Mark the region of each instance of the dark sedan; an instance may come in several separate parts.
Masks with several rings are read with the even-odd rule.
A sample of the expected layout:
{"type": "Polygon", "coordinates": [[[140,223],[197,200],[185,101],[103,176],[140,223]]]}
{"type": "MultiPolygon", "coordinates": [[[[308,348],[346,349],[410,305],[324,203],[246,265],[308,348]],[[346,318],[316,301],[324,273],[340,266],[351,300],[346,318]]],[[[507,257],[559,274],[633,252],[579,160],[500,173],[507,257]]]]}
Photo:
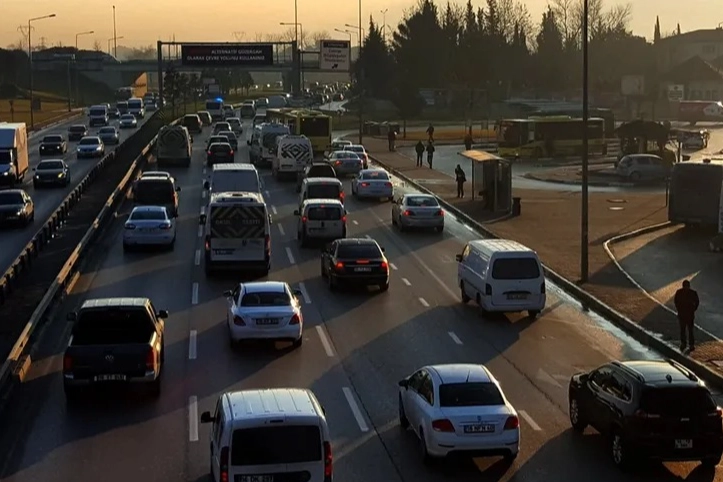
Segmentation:
{"type": "Polygon", "coordinates": [[[69,168],[65,162],[61,159],[46,159],[48,160],[43,160],[34,168],[35,174],[33,178],[33,185],[35,189],[45,186],[68,186],[71,181],[69,168]]]}
{"type": "Polygon", "coordinates": [[[39,153],[41,156],[46,155],[59,154],[63,154],[67,152],[67,143],[62,135],[46,135],[41,141],[39,149],[39,153]]]}
{"type": "Polygon", "coordinates": [[[0,225],[4,226],[11,225],[29,225],[34,219],[34,205],[32,200],[28,194],[22,189],[12,189],[10,190],[0,191],[0,225]]]}
{"type": "Polygon", "coordinates": [[[233,163],[234,153],[232,146],[228,143],[213,143],[208,147],[207,154],[207,166],[212,166],[217,163],[233,163]]]}
{"type": "Polygon", "coordinates": [[[389,287],[389,265],[384,253],[384,248],[380,247],[375,240],[364,238],[348,238],[337,240],[326,246],[321,255],[321,276],[327,280],[329,289],[333,291],[344,285],[369,286],[378,285],[381,291],[387,291],[389,287]]]}
{"type": "Polygon", "coordinates": [[[73,125],[69,127],[68,132],[68,141],[78,141],[84,137],[88,135],[88,129],[85,125],[79,124],[81,125],[73,125]]]}

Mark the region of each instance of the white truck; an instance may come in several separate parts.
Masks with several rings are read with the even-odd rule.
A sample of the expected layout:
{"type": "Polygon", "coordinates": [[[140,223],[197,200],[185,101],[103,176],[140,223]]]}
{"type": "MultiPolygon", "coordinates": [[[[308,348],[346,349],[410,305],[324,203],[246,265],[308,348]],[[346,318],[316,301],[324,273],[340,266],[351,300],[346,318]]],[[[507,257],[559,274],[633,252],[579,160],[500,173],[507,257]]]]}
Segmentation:
{"type": "Polygon", "coordinates": [[[271,165],[275,157],[276,141],[278,137],[291,134],[289,128],[285,125],[278,123],[263,123],[254,127],[250,140],[247,141],[249,146],[249,159],[252,165],[271,165]]]}
{"type": "Polygon", "coordinates": [[[276,138],[276,151],[275,156],[272,161],[272,174],[278,181],[283,177],[291,179],[296,179],[300,173],[309,165],[313,162],[313,148],[309,139],[303,135],[285,135],[276,138]]]}
{"type": "Polygon", "coordinates": [[[158,165],[177,164],[189,167],[191,163],[193,138],[186,127],[178,125],[169,125],[161,128],[158,134],[155,150],[155,155],[158,165]]]}
{"type": "Polygon", "coordinates": [[[25,123],[0,123],[0,183],[12,186],[22,181],[29,168],[29,148],[27,130],[25,123]]]}

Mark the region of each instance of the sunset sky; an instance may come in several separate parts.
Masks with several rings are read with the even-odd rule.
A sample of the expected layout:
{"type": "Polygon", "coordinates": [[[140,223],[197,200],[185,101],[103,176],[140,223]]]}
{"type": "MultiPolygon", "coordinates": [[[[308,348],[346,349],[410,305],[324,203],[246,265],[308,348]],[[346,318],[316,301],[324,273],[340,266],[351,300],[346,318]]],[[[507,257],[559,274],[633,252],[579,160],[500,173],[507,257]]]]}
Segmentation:
{"type": "MultiPolygon", "coordinates": [[[[233,32],[245,32],[245,41],[253,41],[256,32],[283,32],[287,27],[279,26],[279,22],[294,22],[294,0],[277,0],[270,2],[238,1],[217,3],[192,0],[60,0],[0,0],[4,16],[7,20],[0,29],[0,45],[4,47],[17,42],[21,36],[16,27],[26,23],[29,18],[55,13],[58,17],[34,23],[33,44],[43,36],[48,44],[74,45],[76,33],[94,29],[95,34],[81,37],[80,48],[91,48],[96,39],[105,47],[109,38],[113,37],[112,5],[116,5],[118,36],[124,37],[118,44],[134,47],[149,45],[160,39],[168,40],[174,33],[178,41],[234,41],[233,32]]],[[[683,31],[716,27],[723,19],[722,0],[634,0],[632,26],[636,34],[652,37],[655,15],[659,15],[663,32],[672,31],[678,21],[683,31]]],[[[333,32],[335,28],[345,29],[344,24],[356,24],[358,16],[358,3],[353,0],[330,1],[326,0],[298,0],[299,21],[307,32],[326,30],[336,38],[345,38],[344,34],[333,32]]],[[[370,14],[381,24],[383,9],[387,9],[386,22],[393,28],[401,18],[404,11],[414,5],[416,0],[363,0],[363,22],[365,28],[370,14]]],[[[536,23],[548,4],[548,0],[527,0],[526,4],[536,23]]],[[[481,5],[486,2],[475,0],[474,4],[481,5]]]]}

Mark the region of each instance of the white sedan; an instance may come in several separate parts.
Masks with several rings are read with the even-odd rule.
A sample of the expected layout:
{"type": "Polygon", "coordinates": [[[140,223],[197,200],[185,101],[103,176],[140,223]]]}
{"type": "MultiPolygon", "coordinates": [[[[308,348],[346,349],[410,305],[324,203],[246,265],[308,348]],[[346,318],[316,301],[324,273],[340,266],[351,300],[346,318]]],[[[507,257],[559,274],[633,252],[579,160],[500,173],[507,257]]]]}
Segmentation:
{"type": "Polygon", "coordinates": [[[383,198],[393,200],[394,191],[392,182],[390,176],[385,170],[377,168],[365,169],[359,172],[358,176],[353,179],[351,185],[352,195],[357,198],[383,198]]]}
{"type": "Polygon", "coordinates": [[[487,456],[502,455],[508,463],[513,461],[519,453],[520,426],[517,412],[506,398],[497,381],[485,366],[476,364],[442,364],[423,367],[399,382],[398,410],[400,426],[404,429],[410,426],[419,439],[423,456],[425,462],[452,454],[460,454],[474,456],[487,456]]]}
{"type": "Polygon", "coordinates": [[[230,340],[232,346],[241,341],[248,340],[278,340],[291,341],[294,348],[301,347],[303,340],[303,318],[299,298],[302,294],[297,290],[292,290],[286,282],[271,281],[242,283],[232,291],[224,292],[228,305],[227,318],[230,340]]]}
{"type": "Polygon", "coordinates": [[[119,122],[119,128],[136,128],[138,124],[136,117],[132,114],[125,114],[120,117],[119,122]]]}
{"type": "Polygon", "coordinates": [[[171,249],[174,247],[176,238],[176,225],[175,218],[169,214],[166,208],[162,206],[137,206],[132,211],[124,226],[123,239],[123,248],[127,251],[135,247],[144,246],[165,246],[171,249]]]}

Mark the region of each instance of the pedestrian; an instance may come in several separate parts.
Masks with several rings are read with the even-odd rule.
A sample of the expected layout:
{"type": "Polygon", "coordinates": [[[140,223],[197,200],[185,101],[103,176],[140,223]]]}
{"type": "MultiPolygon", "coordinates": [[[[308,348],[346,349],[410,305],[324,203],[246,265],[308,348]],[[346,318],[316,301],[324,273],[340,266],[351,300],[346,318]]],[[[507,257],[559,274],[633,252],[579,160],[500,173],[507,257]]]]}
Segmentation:
{"type": "Polygon", "coordinates": [[[690,351],[693,351],[695,346],[694,337],[694,323],[695,313],[699,306],[699,298],[697,292],[690,288],[690,280],[683,280],[681,288],[676,291],[674,301],[680,328],[680,350],[685,351],[687,345],[690,351]]]}
{"type": "Polygon", "coordinates": [[[466,181],[466,176],[464,171],[458,163],[455,169],[455,178],[457,186],[457,198],[464,198],[464,184],[466,181]]]}
{"type": "Polygon", "coordinates": [[[423,155],[425,151],[425,147],[422,141],[420,140],[419,140],[415,147],[415,151],[417,156],[416,159],[416,166],[418,167],[422,167],[423,163],[423,155]]]}
{"type": "Polygon", "coordinates": [[[430,169],[432,169],[433,161],[433,157],[435,150],[435,148],[432,141],[429,141],[426,148],[427,156],[427,161],[430,169]]]}
{"type": "Polygon", "coordinates": [[[395,133],[391,128],[388,133],[388,148],[391,153],[394,149],[395,137],[395,133]]]}
{"type": "Polygon", "coordinates": [[[472,149],[473,141],[472,135],[468,133],[465,137],[464,142],[465,146],[465,150],[469,151],[470,150],[472,149]]]}
{"type": "Polygon", "coordinates": [[[426,132],[428,135],[428,141],[431,142],[429,143],[434,142],[434,133],[435,129],[433,125],[430,123],[428,128],[426,131],[426,132]]]}

